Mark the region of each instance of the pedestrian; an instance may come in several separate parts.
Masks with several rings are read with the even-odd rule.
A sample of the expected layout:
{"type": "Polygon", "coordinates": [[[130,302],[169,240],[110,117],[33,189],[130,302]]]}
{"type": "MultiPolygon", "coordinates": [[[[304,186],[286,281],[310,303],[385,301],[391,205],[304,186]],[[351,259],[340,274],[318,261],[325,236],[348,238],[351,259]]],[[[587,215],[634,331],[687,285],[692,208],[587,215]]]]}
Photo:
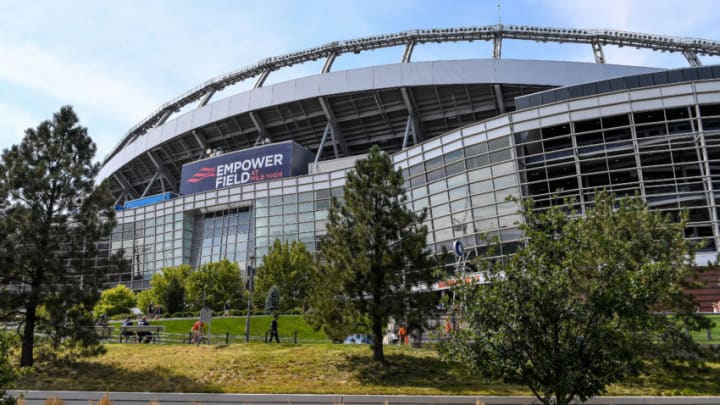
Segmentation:
{"type": "Polygon", "coordinates": [[[224,307],[224,316],[227,317],[229,316],[230,312],[230,300],[227,300],[224,307]]]}
{"type": "Polygon", "coordinates": [[[272,322],[271,320],[270,336],[269,343],[272,343],[273,337],[276,339],[277,343],[280,343],[278,331],[278,323],[277,318],[278,320],[278,315],[274,315],[272,322]]]}
{"type": "Polygon", "coordinates": [[[151,302],[148,306],[147,308],[146,315],[147,316],[151,318],[153,318],[155,313],[154,306],[155,305],[151,302]]]}
{"type": "Polygon", "coordinates": [[[398,332],[399,342],[400,345],[406,345],[407,343],[407,331],[403,324],[401,325],[398,332]]]}
{"type": "Polygon", "coordinates": [[[205,326],[205,323],[200,320],[197,320],[194,324],[191,329],[192,337],[192,339],[191,343],[195,343],[195,344],[199,345],[201,341],[201,336],[202,330],[205,326]]]}

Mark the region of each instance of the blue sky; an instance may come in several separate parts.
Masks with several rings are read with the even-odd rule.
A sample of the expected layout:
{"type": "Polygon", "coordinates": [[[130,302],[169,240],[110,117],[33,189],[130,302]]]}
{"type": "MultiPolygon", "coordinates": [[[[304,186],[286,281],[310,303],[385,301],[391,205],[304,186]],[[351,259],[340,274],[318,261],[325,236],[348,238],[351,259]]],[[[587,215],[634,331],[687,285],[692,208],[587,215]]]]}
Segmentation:
{"type": "MultiPolygon", "coordinates": [[[[35,126],[65,104],[72,104],[98,146],[97,159],[101,160],[129,129],[164,103],[209,79],[254,63],[261,59],[316,46],[333,41],[421,28],[442,28],[491,25],[498,22],[498,3],[503,24],[614,29],[720,40],[720,15],[715,1],[610,0],[596,1],[513,1],[509,0],[441,1],[400,0],[330,1],[239,1],[82,1],[0,2],[0,150],[21,140],[25,128],[35,126]]],[[[503,59],[557,59],[592,62],[593,56],[590,46],[551,44],[507,40],[503,44],[503,59]]],[[[415,48],[413,60],[489,58],[493,47],[487,42],[421,45],[415,48]]],[[[683,56],[607,46],[604,52],[609,63],[670,67],[687,66],[683,56]]],[[[336,60],[332,70],[400,61],[403,49],[392,48],[356,55],[343,55],[336,60]]],[[[322,60],[272,73],[265,84],[273,83],[319,72],[322,60]]],[[[237,85],[216,96],[215,100],[252,86],[252,80],[237,85]]],[[[703,64],[720,64],[720,58],[702,57],[703,64]]]]}

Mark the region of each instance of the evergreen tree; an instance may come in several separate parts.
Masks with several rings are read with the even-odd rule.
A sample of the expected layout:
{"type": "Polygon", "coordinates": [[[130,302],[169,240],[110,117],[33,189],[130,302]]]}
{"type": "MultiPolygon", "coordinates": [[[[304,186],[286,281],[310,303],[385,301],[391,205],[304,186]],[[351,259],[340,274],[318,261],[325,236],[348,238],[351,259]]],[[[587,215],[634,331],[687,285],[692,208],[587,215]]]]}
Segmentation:
{"type": "Polygon", "coordinates": [[[272,314],[280,310],[281,306],[280,297],[280,292],[277,286],[272,286],[269,290],[266,298],[265,305],[265,312],[268,314],[272,314]]]}
{"type": "Polygon", "coordinates": [[[615,201],[608,193],[600,192],[595,197],[594,208],[586,210],[585,218],[558,206],[538,213],[527,203],[522,227],[527,244],[514,255],[503,261],[483,260],[480,265],[488,284],[465,286],[458,296],[465,297],[463,323],[468,325],[440,346],[443,358],[462,362],[469,370],[488,378],[528,385],[539,400],[546,404],[568,404],[576,398],[582,403],[588,398],[605,392],[607,386],[638,374],[644,366],[644,359],[696,353],[697,346],[685,331],[708,327],[708,319],[697,315],[692,297],[685,293],[686,282],[693,277],[694,246],[683,236],[688,213],[683,213],[677,224],[661,212],[653,211],[638,197],[615,201]],[[670,318],[658,310],[674,311],[676,315],[670,318]]]}
{"type": "Polygon", "coordinates": [[[407,207],[401,171],[394,168],[390,157],[374,145],[367,157],[356,162],[354,169],[348,173],[344,191],[344,204],[333,198],[326,237],[322,241],[321,248],[323,264],[316,271],[309,320],[316,326],[354,326],[372,334],[374,338],[373,357],[375,361],[384,361],[382,341],[384,329],[390,317],[420,326],[435,302],[435,295],[430,292],[432,284],[438,280],[438,275],[431,266],[426,245],[427,228],[422,224],[426,213],[416,214],[407,207]]]}
{"type": "Polygon", "coordinates": [[[75,338],[91,334],[80,329],[91,319],[90,310],[97,300],[103,274],[94,267],[97,256],[97,242],[111,232],[114,217],[113,200],[105,184],[96,187],[94,180],[100,165],[93,162],[96,149],[85,128],[78,125],[78,118],[71,107],[65,106],[51,120],[42,122],[37,128],[28,128],[20,144],[4,151],[0,165],[0,269],[0,285],[12,286],[0,296],[0,306],[13,315],[21,316],[23,321],[21,366],[32,366],[35,343],[35,329],[46,321],[37,317],[38,307],[45,304],[53,304],[51,323],[67,325],[66,333],[76,333],[75,338]]]}

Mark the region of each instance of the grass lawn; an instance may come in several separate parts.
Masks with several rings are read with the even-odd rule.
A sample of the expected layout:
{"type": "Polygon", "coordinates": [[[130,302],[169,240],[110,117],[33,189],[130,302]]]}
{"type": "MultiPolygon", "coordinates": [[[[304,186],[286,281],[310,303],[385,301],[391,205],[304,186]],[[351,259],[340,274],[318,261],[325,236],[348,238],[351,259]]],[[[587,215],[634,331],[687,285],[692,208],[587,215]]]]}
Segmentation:
{"type": "MultiPolygon", "coordinates": [[[[329,340],[322,332],[313,330],[300,315],[281,315],[278,320],[278,331],[281,339],[293,339],[297,331],[298,342],[328,342],[329,340]]],[[[226,333],[230,333],[230,342],[244,342],[246,317],[214,317],[211,322],[209,333],[214,336],[213,343],[224,343],[226,333]]],[[[153,325],[164,325],[166,334],[176,336],[167,336],[172,340],[181,340],[187,337],[192,326],[198,318],[186,318],[188,319],[154,320],[149,321],[153,325]]],[[[250,330],[253,341],[262,341],[266,331],[270,330],[271,316],[251,316],[250,330]]],[[[119,330],[120,322],[110,324],[119,330]]],[[[117,338],[118,332],[113,334],[117,338]]]]}
{"type": "MultiPolygon", "coordinates": [[[[108,354],[74,363],[39,365],[33,373],[23,378],[18,386],[22,389],[119,391],[178,392],[291,393],[458,395],[530,395],[529,391],[522,386],[483,381],[467,376],[461,368],[440,361],[435,350],[393,346],[386,346],[387,365],[378,365],[371,360],[371,349],[365,345],[305,344],[273,344],[251,343],[224,345],[162,345],[108,344],[108,354]]],[[[608,394],[615,395],[720,395],[720,363],[710,363],[702,368],[680,363],[672,369],[654,369],[651,374],[611,387],[608,394]]]]}

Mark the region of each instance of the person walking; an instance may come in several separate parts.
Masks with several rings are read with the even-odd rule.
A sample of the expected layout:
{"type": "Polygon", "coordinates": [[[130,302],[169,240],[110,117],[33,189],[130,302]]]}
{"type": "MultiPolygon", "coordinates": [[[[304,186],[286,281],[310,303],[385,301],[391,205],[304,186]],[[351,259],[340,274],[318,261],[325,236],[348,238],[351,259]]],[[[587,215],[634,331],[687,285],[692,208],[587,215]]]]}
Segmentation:
{"type": "Polygon", "coordinates": [[[230,313],[230,300],[227,300],[224,307],[224,317],[228,317],[230,313]]]}
{"type": "Polygon", "coordinates": [[[272,322],[271,320],[270,336],[269,343],[272,343],[273,337],[275,338],[277,343],[280,343],[278,331],[278,323],[277,318],[278,320],[278,315],[274,315],[272,322]]]}

